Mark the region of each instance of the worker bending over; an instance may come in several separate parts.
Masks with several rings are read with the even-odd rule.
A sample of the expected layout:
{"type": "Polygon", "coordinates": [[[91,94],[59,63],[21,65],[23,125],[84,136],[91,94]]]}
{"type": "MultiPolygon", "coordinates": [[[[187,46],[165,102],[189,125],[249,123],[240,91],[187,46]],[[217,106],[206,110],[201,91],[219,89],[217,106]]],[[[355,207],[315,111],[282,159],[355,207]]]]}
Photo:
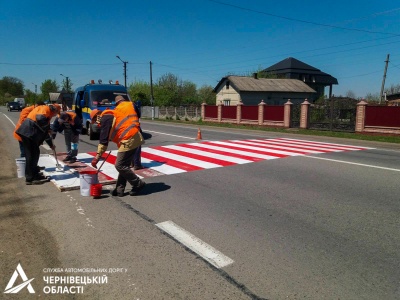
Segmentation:
{"type": "Polygon", "coordinates": [[[51,149],[55,149],[50,133],[50,122],[52,118],[59,114],[61,107],[57,104],[47,106],[43,105],[35,107],[28,115],[16,131],[17,134],[21,137],[26,156],[25,177],[27,185],[37,184],[41,184],[47,181],[47,178],[39,174],[39,171],[37,167],[40,155],[40,144],[41,146],[45,140],[51,149]]]}

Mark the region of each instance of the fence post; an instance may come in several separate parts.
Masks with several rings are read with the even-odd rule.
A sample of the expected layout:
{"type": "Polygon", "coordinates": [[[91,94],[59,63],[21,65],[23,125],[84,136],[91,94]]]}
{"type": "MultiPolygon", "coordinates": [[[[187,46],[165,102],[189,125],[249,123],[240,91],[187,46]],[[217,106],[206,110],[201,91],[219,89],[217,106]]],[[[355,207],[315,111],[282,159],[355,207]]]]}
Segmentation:
{"type": "Polygon", "coordinates": [[[364,131],[365,125],[365,115],[366,107],[368,103],[366,101],[362,100],[358,103],[357,104],[356,113],[356,117],[355,132],[359,132],[360,133],[364,131]]]}
{"type": "Polygon", "coordinates": [[[262,99],[261,101],[258,105],[258,125],[263,125],[264,121],[264,108],[266,104],[265,103],[262,99]]]}
{"type": "Polygon", "coordinates": [[[301,105],[300,125],[300,128],[305,129],[307,129],[309,126],[309,110],[310,104],[306,98],[305,100],[301,105]]]}
{"type": "Polygon", "coordinates": [[[243,103],[242,101],[239,101],[237,105],[236,114],[236,123],[239,124],[241,123],[241,111],[243,103]]]}
{"type": "Polygon", "coordinates": [[[284,105],[284,127],[286,128],[290,128],[291,126],[291,111],[293,103],[292,103],[289,98],[288,100],[284,105]]]}
{"type": "Polygon", "coordinates": [[[221,100],[219,104],[218,102],[218,122],[221,122],[222,120],[222,102],[221,100]]]}
{"type": "Polygon", "coordinates": [[[204,122],[206,116],[205,115],[205,108],[206,104],[204,101],[201,105],[201,117],[204,122]]]}

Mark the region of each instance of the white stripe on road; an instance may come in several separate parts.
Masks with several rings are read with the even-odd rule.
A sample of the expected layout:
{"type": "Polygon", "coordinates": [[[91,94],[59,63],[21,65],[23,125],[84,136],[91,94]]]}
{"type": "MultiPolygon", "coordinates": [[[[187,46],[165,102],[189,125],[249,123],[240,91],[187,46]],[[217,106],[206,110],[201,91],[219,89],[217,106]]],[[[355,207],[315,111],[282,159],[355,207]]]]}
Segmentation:
{"type": "Polygon", "coordinates": [[[163,135],[173,136],[176,137],[190,139],[194,140],[197,138],[193,138],[182,136],[176,135],[164,133],[163,132],[159,132],[147,130],[144,132],[157,133],[163,135]]]}
{"type": "Polygon", "coordinates": [[[217,268],[222,268],[233,263],[234,261],[203,241],[199,239],[193,235],[189,232],[180,227],[171,221],[161,222],[155,225],[165,232],[200,256],[211,264],[217,268]]]}
{"type": "Polygon", "coordinates": [[[346,161],[337,160],[333,159],[329,159],[320,157],[310,156],[305,156],[303,157],[310,158],[324,160],[329,161],[341,163],[354,165],[367,167],[386,170],[393,171],[395,171],[400,172],[400,169],[396,169],[392,168],[383,167],[371,165],[357,163],[346,161]]]}

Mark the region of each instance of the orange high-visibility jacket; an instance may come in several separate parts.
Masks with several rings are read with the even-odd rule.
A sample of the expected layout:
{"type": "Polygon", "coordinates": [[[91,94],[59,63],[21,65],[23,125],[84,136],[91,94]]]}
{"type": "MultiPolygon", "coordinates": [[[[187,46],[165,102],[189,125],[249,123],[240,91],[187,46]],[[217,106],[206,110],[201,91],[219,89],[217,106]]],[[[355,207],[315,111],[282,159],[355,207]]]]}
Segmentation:
{"type": "Polygon", "coordinates": [[[132,102],[128,101],[124,101],[119,103],[115,109],[113,114],[114,116],[114,121],[109,140],[113,141],[115,143],[120,147],[121,141],[131,139],[139,130],[140,125],[138,116],[135,110],[132,102]]]}
{"type": "Polygon", "coordinates": [[[52,145],[51,139],[49,135],[50,125],[50,121],[52,118],[53,114],[49,106],[41,105],[36,107],[29,113],[27,117],[16,131],[17,134],[35,141],[38,145],[42,144],[45,139],[51,147],[52,145]]]}
{"type": "Polygon", "coordinates": [[[36,107],[32,105],[25,108],[21,111],[19,119],[15,127],[14,133],[13,134],[14,138],[21,142],[23,142],[22,141],[21,137],[17,134],[16,133],[15,131],[20,127],[23,122],[27,117],[30,112],[36,107]]]}

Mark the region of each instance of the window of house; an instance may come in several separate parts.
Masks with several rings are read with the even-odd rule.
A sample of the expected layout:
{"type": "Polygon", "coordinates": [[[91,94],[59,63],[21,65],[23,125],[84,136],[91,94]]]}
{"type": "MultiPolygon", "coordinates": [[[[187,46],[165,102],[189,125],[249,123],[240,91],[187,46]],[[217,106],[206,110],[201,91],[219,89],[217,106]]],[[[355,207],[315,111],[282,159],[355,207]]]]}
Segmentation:
{"type": "Polygon", "coordinates": [[[226,106],[230,106],[230,101],[232,100],[228,99],[224,99],[223,101],[223,105],[226,106]]]}
{"type": "Polygon", "coordinates": [[[226,81],[226,89],[229,89],[230,83],[229,81],[226,81]]]}

